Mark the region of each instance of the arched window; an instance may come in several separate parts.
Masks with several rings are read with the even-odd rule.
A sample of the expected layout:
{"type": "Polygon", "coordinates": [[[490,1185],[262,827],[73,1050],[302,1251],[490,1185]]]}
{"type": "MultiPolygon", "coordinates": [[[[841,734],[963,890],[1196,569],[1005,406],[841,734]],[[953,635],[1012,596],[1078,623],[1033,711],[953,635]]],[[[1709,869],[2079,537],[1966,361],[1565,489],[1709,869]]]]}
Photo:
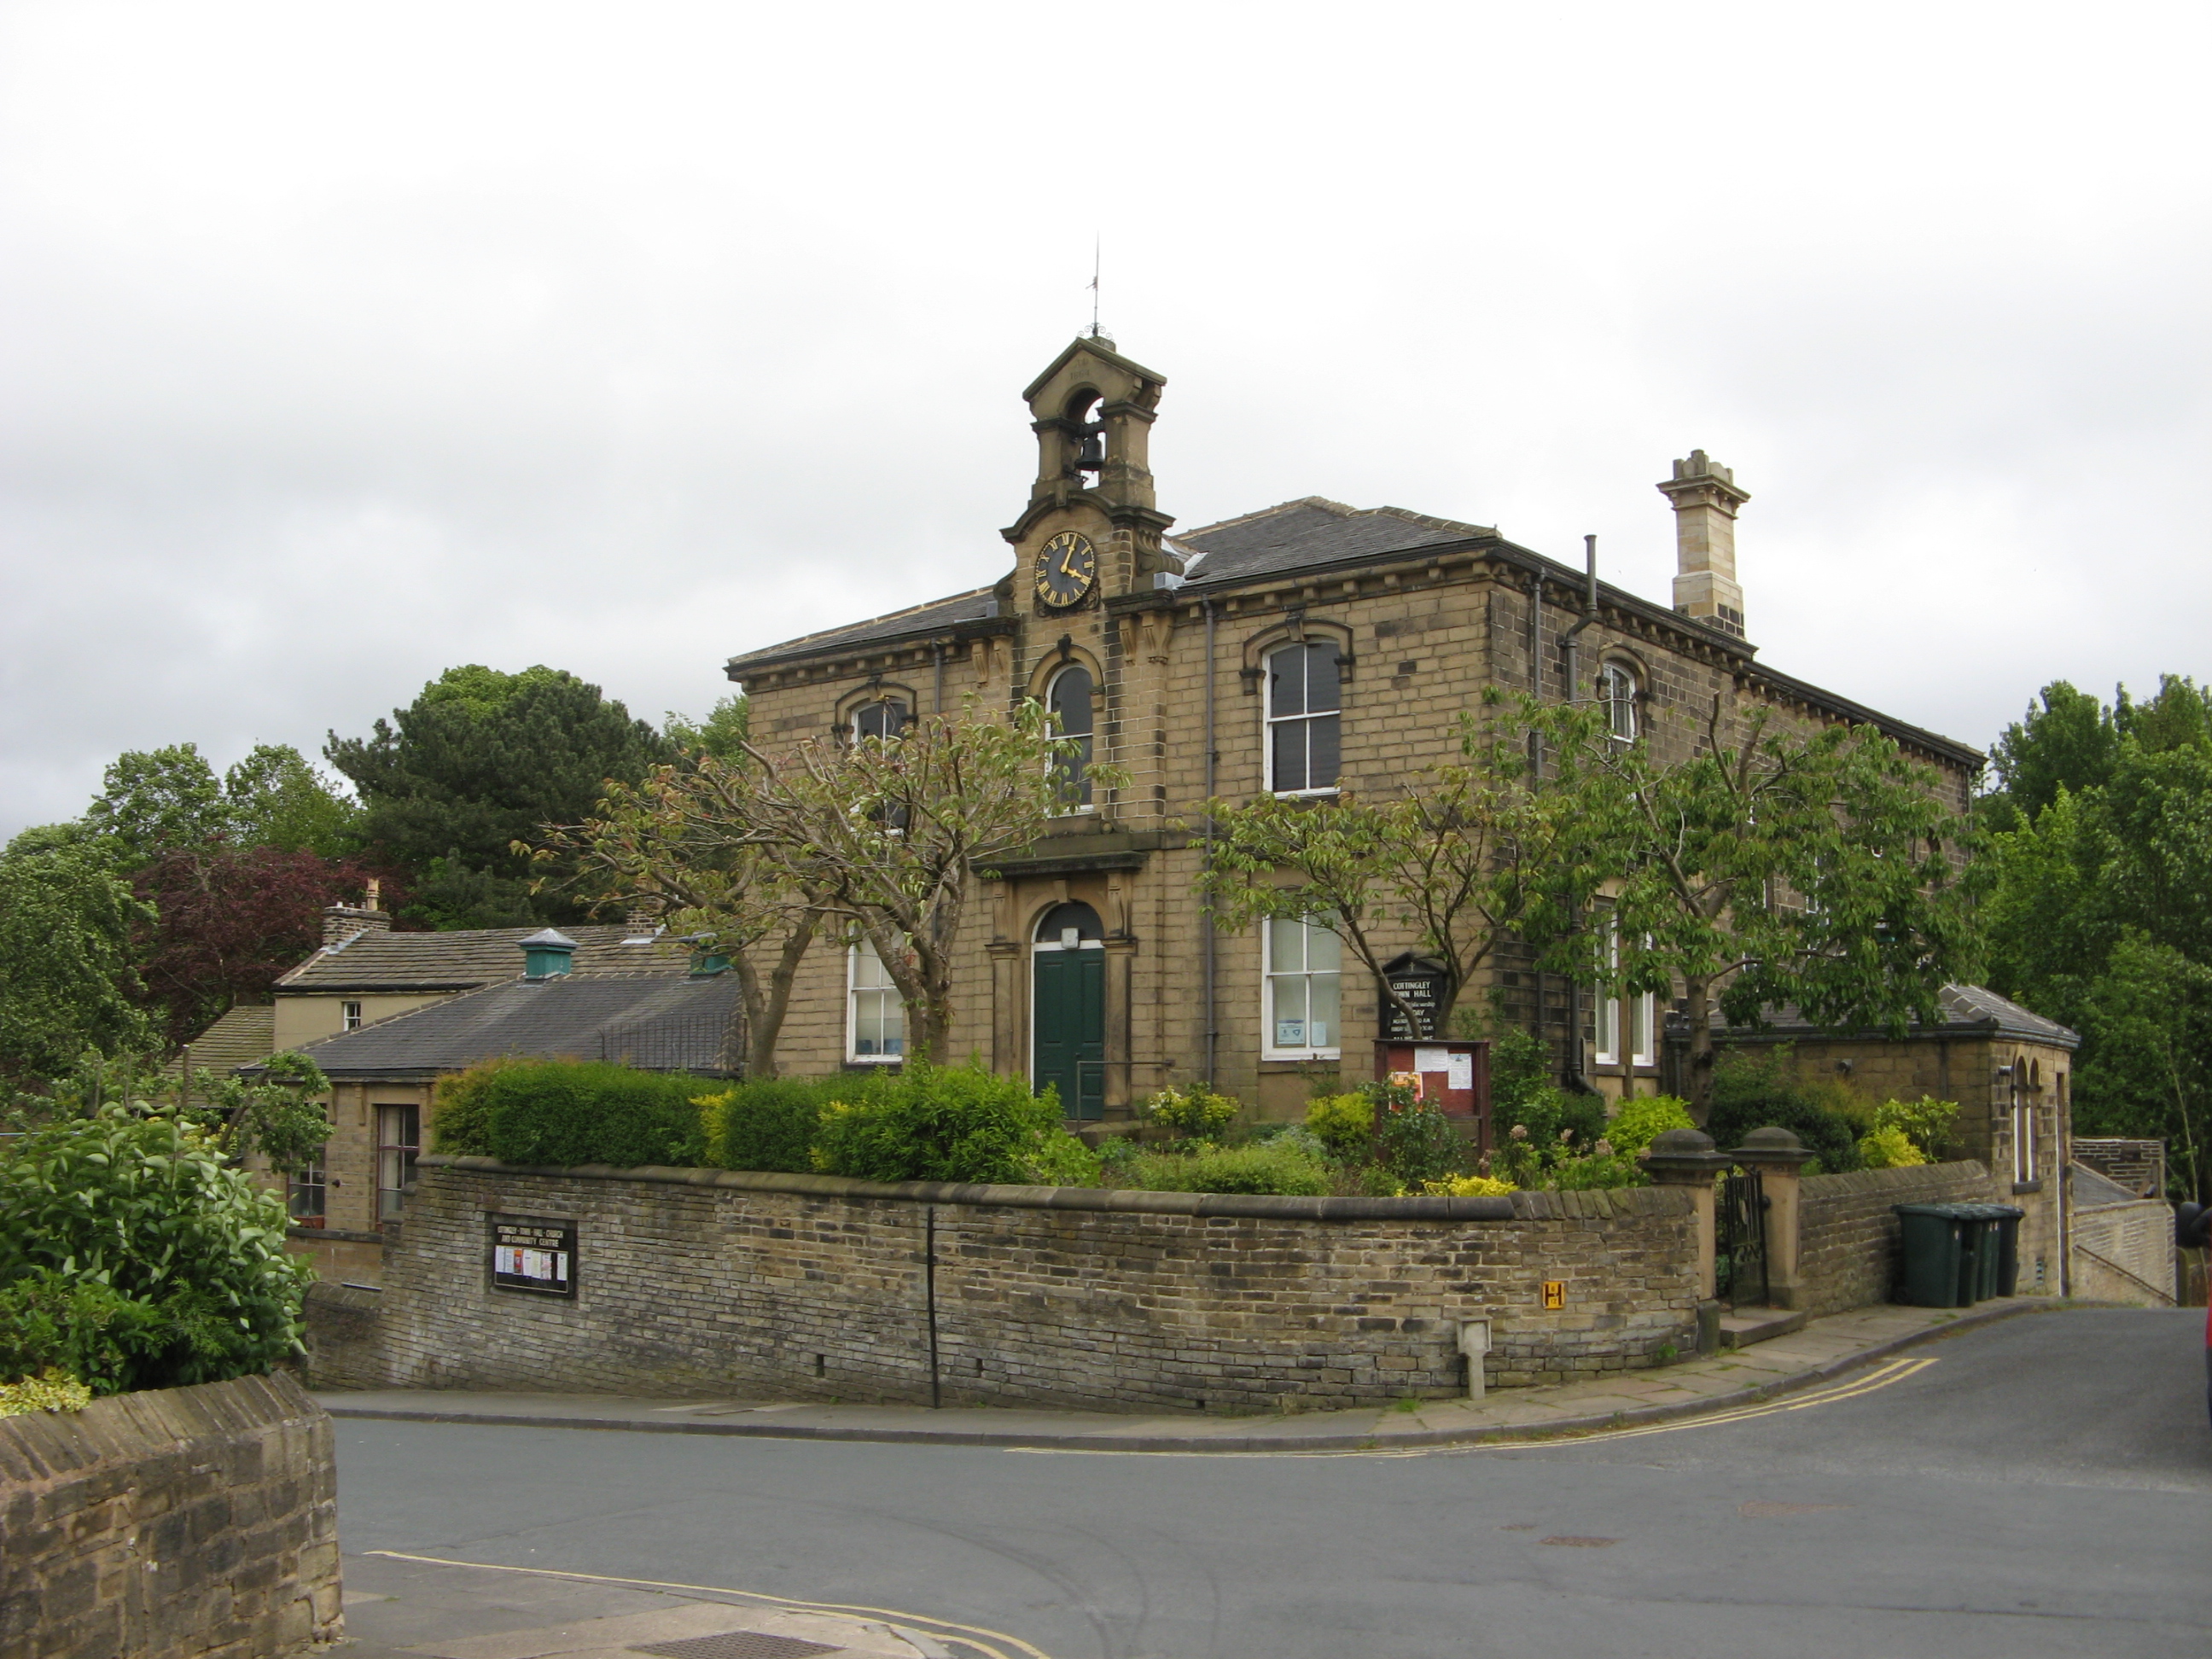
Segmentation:
{"type": "Polygon", "coordinates": [[[1623,662],[1607,661],[1601,668],[1599,684],[1600,699],[1605,707],[1610,732],[1614,739],[1631,743],[1638,736],[1638,678],[1633,670],[1623,662]]]}
{"type": "Polygon", "coordinates": [[[1103,947],[1103,927],[1097,911],[1090,905],[1074,901],[1056,905],[1040,917],[1032,939],[1037,950],[1070,950],[1103,947]]]}
{"type": "Polygon", "coordinates": [[[1340,668],[1338,647],[1332,640],[1287,644],[1269,652],[1267,658],[1267,715],[1268,752],[1268,788],[1277,793],[1298,793],[1334,790],[1340,774],[1340,668]]]}
{"type": "Polygon", "coordinates": [[[1086,811],[1093,802],[1088,771],[1093,755],[1093,679],[1088,669],[1079,664],[1070,664],[1056,672],[1047,689],[1047,709],[1055,717],[1060,735],[1077,741],[1072,751],[1064,751],[1054,763],[1054,774],[1060,786],[1062,811],[1086,811]]]}
{"type": "Polygon", "coordinates": [[[911,720],[910,712],[905,702],[896,697],[885,696],[876,701],[860,705],[853,711],[852,728],[854,738],[896,738],[911,720]]]}

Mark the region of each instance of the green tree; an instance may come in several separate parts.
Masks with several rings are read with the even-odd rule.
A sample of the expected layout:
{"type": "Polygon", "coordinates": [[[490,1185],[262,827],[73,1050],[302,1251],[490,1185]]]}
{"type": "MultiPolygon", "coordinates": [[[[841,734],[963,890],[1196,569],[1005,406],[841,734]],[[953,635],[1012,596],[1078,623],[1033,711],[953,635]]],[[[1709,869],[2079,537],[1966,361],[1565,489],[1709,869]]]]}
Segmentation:
{"type": "MultiPolygon", "coordinates": [[[[1318,802],[1262,795],[1246,803],[1208,802],[1215,836],[1211,866],[1199,879],[1223,925],[1239,930],[1269,920],[1305,917],[1335,934],[1418,1030],[1425,1018],[1383,980],[1384,963],[1408,943],[1442,970],[1432,1030],[1447,1032],[1459,996],[1527,904],[1529,866],[1550,855],[1545,821],[1532,812],[1522,777],[1455,763],[1433,769],[1396,799],[1372,803],[1347,793],[1318,802]]],[[[1486,733],[1468,733],[1470,751],[1486,744],[1486,733]]]]}
{"type": "Polygon", "coordinates": [[[1984,819],[1996,828],[2006,828],[2014,810],[2033,819],[2055,800],[2062,790],[2076,793],[2106,781],[2118,756],[2119,732],[2112,713],[2094,698],[2062,680],[2046,685],[2020,721],[2008,726],[1991,749],[1990,765],[1997,787],[1984,799],[1984,819]]]}
{"type": "Polygon", "coordinates": [[[88,1048],[109,1055],[146,1047],[152,1035],[138,1000],[143,993],[134,965],[133,931],[153,921],[153,910],[137,899],[101,847],[64,843],[0,856],[0,1068],[21,1079],[46,1078],[68,1069],[88,1048]]]}
{"type": "Polygon", "coordinates": [[[2165,1137],[2177,1182],[2201,1194],[2212,1176],[2204,1146],[2212,1119],[2212,1076],[2197,1057],[2212,1054],[2212,749],[2191,738],[2193,688],[2168,677],[2165,714],[2146,725],[2131,715],[2106,781],[2076,793],[2064,788],[2033,822],[2022,817],[1986,838],[1978,867],[1988,890],[1983,904],[1992,987],[2081,1033],[2073,1090],[2075,1121],[2083,1132],[2165,1137]]]}
{"type": "Polygon", "coordinates": [[[678,751],[687,754],[704,753],[726,762],[739,759],[750,734],[748,701],[743,694],[734,694],[719,699],[705,720],[696,722],[672,711],[665,717],[664,735],[678,751]]]}
{"type": "Polygon", "coordinates": [[[2118,690],[2112,719],[2119,733],[2135,738],[2145,751],[2156,753],[2186,748],[2212,750],[2212,688],[2199,688],[2189,676],[2161,675],[2159,692],[2148,703],[2135,704],[2124,686],[2118,690]]]}
{"type": "Polygon", "coordinates": [[[653,728],[576,677],[540,665],[510,675],[473,665],[447,671],[389,722],[379,720],[369,738],[329,738],[325,755],[354,785],[364,804],[358,832],[363,841],[421,873],[416,896],[406,914],[443,928],[581,921],[588,907],[554,884],[534,891],[528,851],[547,826],[580,822],[591,815],[611,781],[635,785],[653,764],[671,758],[670,745],[653,728]]]}
{"type": "Polygon", "coordinates": [[[261,744],[225,771],[222,793],[228,821],[225,832],[242,848],[270,848],[286,853],[308,851],[331,860],[354,849],[358,806],[336,791],[323,774],[291,746],[261,744]]]}
{"type": "Polygon", "coordinates": [[[200,844],[229,831],[232,818],[221,782],[194,744],[186,743],[148,751],[126,751],[105,769],[102,789],[86,812],[86,823],[94,833],[112,838],[133,866],[149,862],[167,848],[200,844]]]}
{"type": "MultiPolygon", "coordinates": [[[[1790,1003],[1824,1029],[1882,1028],[1899,1036],[1912,1020],[1936,1018],[1940,987],[1960,974],[1970,944],[1967,911],[1942,846],[1964,827],[1937,800],[1935,780],[1870,727],[1771,731],[1765,710],[1731,721],[1717,698],[1680,763],[1659,761],[1650,738],[1630,744],[1614,738],[1599,708],[1522,699],[1505,702],[1541,744],[1542,775],[1534,786],[1549,833],[1550,857],[1531,871],[1532,896],[1520,927],[1553,969],[1616,994],[1682,990],[1690,1036],[1690,1101],[1701,1119],[1710,1109],[1714,1056],[1711,1017],[1717,1007],[1733,1023],[1755,1024],[1766,1006],[1790,1003]]],[[[1506,775],[1526,775],[1528,746],[1499,740],[1486,751],[1506,775]]]]}

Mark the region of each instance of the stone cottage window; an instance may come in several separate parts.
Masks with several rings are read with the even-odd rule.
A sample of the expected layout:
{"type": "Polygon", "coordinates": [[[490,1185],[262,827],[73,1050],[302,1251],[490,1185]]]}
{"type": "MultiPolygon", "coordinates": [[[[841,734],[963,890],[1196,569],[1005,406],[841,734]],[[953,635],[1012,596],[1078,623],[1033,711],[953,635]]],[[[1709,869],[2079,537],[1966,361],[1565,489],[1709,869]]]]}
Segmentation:
{"type": "Polygon", "coordinates": [[[1340,1048],[1341,944],[1336,935],[1312,918],[1268,921],[1263,932],[1263,1057],[1269,1059],[1336,1058],[1340,1048]]]}
{"type": "Polygon", "coordinates": [[[1338,646],[1332,641],[1285,644],[1267,654],[1267,787],[1276,793],[1308,793],[1334,790],[1340,775],[1340,667],[1338,646]]]}
{"type": "Polygon", "coordinates": [[[848,951],[848,1059],[855,1062],[878,1064],[897,1062],[904,1058],[905,1015],[900,994],[871,941],[862,939],[848,951]]]}
{"type": "MultiPolygon", "coordinates": [[[[1601,995],[1595,1009],[1595,1064],[1603,1066],[1620,1065],[1625,1040],[1629,1065],[1637,1067],[1656,1066],[1656,995],[1650,992],[1623,996],[1601,995]]],[[[1609,922],[1607,935],[1608,966],[1618,969],[1620,956],[1618,929],[1609,922]]]]}
{"type": "Polygon", "coordinates": [[[1601,666],[1599,681],[1600,699],[1604,707],[1611,735],[1619,741],[1633,742],[1638,734],[1638,695],[1639,689],[1637,674],[1628,665],[1616,661],[1607,661],[1601,666]]]}
{"type": "Polygon", "coordinates": [[[1088,771],[1093,755],[1093,679],[1088,669],[1079,664],[1070,664],[1055,673],[1048,688],[1046,700],[1048,710],[1056,717],[1060,735],[1080,740],[1073,753],[1063,755],[1055,763],[1055,773],[1061,785],[1062,811],[1089,811],[1093,802],[1088,771]]]}
{"type": "Polygon", "coordinates": [[[416,1160],[420,1150],[420,1107],[415,1104],[381,1104],[374,1109],[377,1133],[377,1218],[380,1222],[400,1218],[407,1196],[416,1185],[416,1160]]]}

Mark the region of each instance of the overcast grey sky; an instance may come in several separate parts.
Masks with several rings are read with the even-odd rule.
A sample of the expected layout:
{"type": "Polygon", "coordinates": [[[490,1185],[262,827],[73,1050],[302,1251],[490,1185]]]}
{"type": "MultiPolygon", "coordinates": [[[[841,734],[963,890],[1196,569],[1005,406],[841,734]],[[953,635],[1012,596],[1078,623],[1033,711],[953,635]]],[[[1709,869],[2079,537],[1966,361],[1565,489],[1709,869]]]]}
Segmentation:
{"type": "Polygon", "coordinates": [[[192,738],[222,764],[252,744],[359,732],[449,664],[568,667],[649,717],[711,706],[732,652],[996,579],[1033,463],[1019,390],[1087,320],[1093,235],[1104,240],[1103,324],[1170,382],[1152,449],[1162,505],[1188,528],[1304,494],[1471,520],[1571,562],[1595,531],[1608,578],[1664,600],[1673,563],[1669,516],[1652,483],[1701,446],[1753,494],[1738,532],[1750,634],[1766,661],[1922,725],[1982,744],[2048,679],[2148,684],[2161,669],[2207,676],[2208,568],[2208,9],[2201,4],[1176,5],[0,5],[0,547],[8,581],[0,832],[78,812],[116,752],[192,738]]]}

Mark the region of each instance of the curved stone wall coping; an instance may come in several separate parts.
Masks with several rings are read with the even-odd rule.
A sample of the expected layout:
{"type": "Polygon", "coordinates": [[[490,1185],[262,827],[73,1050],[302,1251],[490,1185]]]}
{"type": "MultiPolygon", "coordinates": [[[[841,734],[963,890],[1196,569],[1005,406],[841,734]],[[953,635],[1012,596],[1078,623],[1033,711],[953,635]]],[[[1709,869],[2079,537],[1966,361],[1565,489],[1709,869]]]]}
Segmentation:
{"type": "Polygon", "coordinates": [[[420,1166],[484,1175],[599,1179],[892,1201],[1064,1211],[1334,1222],[1389,1219],[1450,1223],[1598,1218],[1688,1210],[1688,1193],[1664,1187],[1571,1192],[1521,1192],[1504,1196],[1370,1198],[1151,1192],[1140,1190],[916,1182],[881,1183],[829,1176],[658,1166],[519,1166],[483,1157],[423,1154],[416,1161],[420,1166]]]}

